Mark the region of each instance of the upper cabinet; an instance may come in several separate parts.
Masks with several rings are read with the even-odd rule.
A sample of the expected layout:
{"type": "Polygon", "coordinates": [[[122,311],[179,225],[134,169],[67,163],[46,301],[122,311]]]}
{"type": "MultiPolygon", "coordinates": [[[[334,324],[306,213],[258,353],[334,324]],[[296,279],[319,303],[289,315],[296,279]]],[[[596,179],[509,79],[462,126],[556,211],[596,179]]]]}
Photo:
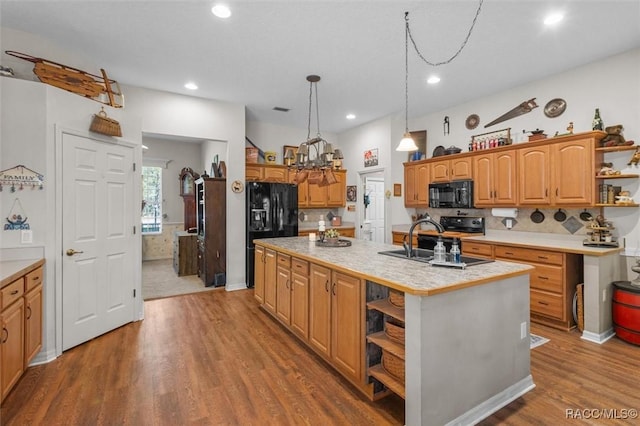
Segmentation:
{"type": "Polygon", "coordinates": [[[405,185],[405,207],[428,207],[428,186],[430,177],[429,172],[430,165],[425,162],[422,161],[414,163],[404,163],[405,171],[404,175],[405,185]]]}
{"type": "Polygon", "coordinates": [[[472,157],[468,156],[463,158],[434,161],[430,164],[431,176],[430,182],[447,182],[455,180],[461,180],[472,179],[472,157]]]}
{"type": "Polygon", "coordinates": [[[556,206],[591,207],[595,206],[616,207],[636,207],[635,203],[617,204],[611,203],[601,204],[596,194],[598,187],[596,183],[608,179],[622,179],[637,178],[637,175],[597,176],[605,152],[637,149],[633,146],[606,148],[599,147],[599,143],[607,134],[601,131],[592,131],[468,153],[454,154],[445,159],[441,157],[415,162],[404,163],[405,193],[405,207],[428,207],[428,183],[474,178],[474,203],[476,207],[511,206],[556,206]]]}
{"type": "Polygon", "coordinates": [[[477,207],[506,206],[513,206],[517,205],[516,188],[517,177],[516,172],[516,153],[512,150],[505,150],[500,152],[490,152],[482,153],[473,157],[474,197],[474,204],[477,207]]]}

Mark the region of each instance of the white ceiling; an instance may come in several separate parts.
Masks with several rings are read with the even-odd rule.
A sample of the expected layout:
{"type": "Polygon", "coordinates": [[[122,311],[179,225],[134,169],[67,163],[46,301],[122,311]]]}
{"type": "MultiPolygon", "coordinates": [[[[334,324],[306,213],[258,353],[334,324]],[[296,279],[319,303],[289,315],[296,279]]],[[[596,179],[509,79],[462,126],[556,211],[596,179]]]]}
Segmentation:
{"type": "MultiPolygon", "coordinates": [[[[479,0],[443,1],[228,1],[233,15],[224,21],[209,13],[214,1],[0,1],[1,26],[39,35],[80,56],[92,59],[98,68],[83,70],[95,74],[103,67],[111,78],[125,84],[245,104],[248,119],[301,128],[307,127],[309,85],[305,76],[316,73],[323,78],[318,84],[321,131],[338,132],[404,109],[404,11],[409,11],[411,30],[423,55],[432,62],[447,60],[461,46],[479,4],[479,0]],[[182,86],[189,80],[197,83],[200,89],[193,93],[182,86]],[[287,113],[273,111],[274,107],[291,108],[287,113]],[[356,114],[356,120],[345,120],[346,113],[356,114]]],[[[475,29],[463,51],[451,64],[438,67],[427,66],[409,47],[409,117],[420,116],[554,74],[640,46],[640,0],[548,1],[484,0],[475,29]],[[562,10],[566,18],[555,28],[545,28],[541,22],[547,13],[562,10]],[[437,86],[426,85],[426,78],[435,73],[443,79],[437,86]]],[[[16,50],[8,42],[2,41],[2,50],[16,50]]],[[[312,137],[315,133],[315,117],[312,123],[312,137]]],[[[3,53],[0,64],[9,57],[3,53]]],[[[43,57],[58,62],[56,57],[43,57]]]]}

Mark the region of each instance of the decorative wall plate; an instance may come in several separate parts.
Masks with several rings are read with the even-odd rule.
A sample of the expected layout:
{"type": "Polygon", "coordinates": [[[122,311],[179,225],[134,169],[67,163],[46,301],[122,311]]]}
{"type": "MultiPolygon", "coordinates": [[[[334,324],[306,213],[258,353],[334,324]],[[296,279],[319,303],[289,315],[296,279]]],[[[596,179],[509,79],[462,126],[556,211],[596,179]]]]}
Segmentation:
{"type": "Polygon", "coordinates": [[[244,189],[244,185],[240,180],[236,180],[232,182],[231,187],[232,191],[236,193],[239,193],[243,191],[244,189]]]}
{"type": "Polygon", "coordinates": [[[444,146],[437,146],[434,150],[432,156],[435,157],[441,156],[445,155],[445,150],[444,146]]]}
{"type": "Polygon", "coordinates": [[[555,98],[550,101],[545,105],[544,109],[544,113],[547,117],[552,118],[558,117],[565,111],[566,107],[566,101],[559,98],[555,98]]]}
{"type": "Polygon", "coordinates": [[[479,116],[476,114],[472,114],[467,117],[465,124],[466,128],[470,130],[474,129],[478,126],[479,122],[479,116]]]}

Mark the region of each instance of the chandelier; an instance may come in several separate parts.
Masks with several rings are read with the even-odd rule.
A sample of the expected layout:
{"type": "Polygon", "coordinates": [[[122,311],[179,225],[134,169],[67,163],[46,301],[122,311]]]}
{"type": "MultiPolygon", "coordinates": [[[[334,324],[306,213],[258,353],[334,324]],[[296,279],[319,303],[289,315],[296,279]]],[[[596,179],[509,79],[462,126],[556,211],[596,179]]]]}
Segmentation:
{"type": "Polygon", "coordinates": [[[309,75],[306,78],[310,85],[309,98],[308,132],[306,141],[300,144],[295,155],[292,149],[287,149],[284,158],[286,163],[297,169],[294,181],[297,185],[307,180],[311,183],[321,186],[329,185],[337,182],[333,169],[340,169],[344,157],[340,149],[334,149],[332,145],[322,138],[320,131],[317,86],[317,82],[320,81],[320,76],[314,75],[309,75]],[[314,90],[315,89],[316,116],[317,130],[316,137],[311,138],[311,126],[312,104],[314,90]]]}

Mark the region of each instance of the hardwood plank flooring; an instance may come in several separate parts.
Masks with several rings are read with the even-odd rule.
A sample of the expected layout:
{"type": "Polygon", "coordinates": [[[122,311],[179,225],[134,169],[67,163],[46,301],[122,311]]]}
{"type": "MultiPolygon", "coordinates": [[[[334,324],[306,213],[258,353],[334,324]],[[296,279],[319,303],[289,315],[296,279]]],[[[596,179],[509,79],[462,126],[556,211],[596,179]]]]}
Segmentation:
{"type": "MultiPolygon", "coordinates": [[[[404,402],[393,395],[376,402],[370,402],[267,314],[257,307],[251,290],[231,292],[218,289],[213,291],[145,302],[145,320],[127,325],[63,353],[59,358],[47,364],[31,367],[0,407],[0,425],[186,425],[404,425],[404,402]]],[[[533,324],[530,331],[552,340],[531,351],[532,372],[536,388],[483,421],[481,425],[581,424],[600,425],[637,424],[638,419],[567,419],[567,410],[618,410],[612,413],[622,417],[624,409],[640,409],[640,348],[615,338],[601,345],[580,340],[578,331],[568,333],[533,324]]]]}

